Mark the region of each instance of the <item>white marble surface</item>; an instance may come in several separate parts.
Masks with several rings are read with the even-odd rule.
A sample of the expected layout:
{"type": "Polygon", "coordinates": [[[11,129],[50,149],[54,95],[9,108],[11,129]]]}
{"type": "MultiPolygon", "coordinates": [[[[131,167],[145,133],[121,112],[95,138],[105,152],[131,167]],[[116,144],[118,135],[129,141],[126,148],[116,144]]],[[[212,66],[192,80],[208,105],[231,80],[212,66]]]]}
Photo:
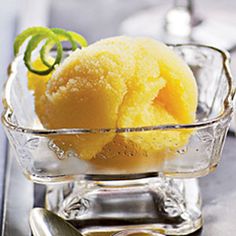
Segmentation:
{"type": "Polygon", "coordinates": [[[8,158],[8,162],[6,176],[6,182],[4,202],[4,217],[3,221],[4,221],[2,232],[2,236],[29,236],[31,235],[30,231],[28,215],[33,206],[33,184],[28,181],[22,173],[18,165],[14,156],[9,153],[8,158]]]}

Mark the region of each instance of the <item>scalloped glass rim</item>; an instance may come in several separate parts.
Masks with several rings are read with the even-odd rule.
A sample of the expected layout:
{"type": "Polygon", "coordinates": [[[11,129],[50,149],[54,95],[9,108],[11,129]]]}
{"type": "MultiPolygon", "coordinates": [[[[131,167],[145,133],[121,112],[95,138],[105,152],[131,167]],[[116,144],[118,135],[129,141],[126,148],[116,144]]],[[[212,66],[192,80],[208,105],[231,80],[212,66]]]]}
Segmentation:
{"type": "Polygon", "coordinates": [[[227,95],[224,101],[224,108],[222,112],[217,116],[208,120],[189,124],[171,124],[152,126],[137,127],[117,128],[102,128],[98,129],[76,128],[48,129],[35,129],[19,126],[11,121],[11,118],[13,113],[13,109],[10,103],[10,90],[12,82],[14,79],[17,72],[16,69],[18,61],[21,60],[22,55],[17,56],[9,66],[8,71],[8,79],[5,84],[4,91],[3,100],[4,110],[2,116],[2,121],[5,126],[16,131],[26,133],[41,135],[75,134],[94,133],[112,133],[135,132],[159,130],[185,129],[202,128],[212,125],[218,122],[222,119],[231,115],[233,111],[233,100],[235,92],[235,88],[233,88],[232,81],[232,76],[230,72],[229,66],[229,62],[230,58],[229,53],[223,50],[210,46],[198,44],[171,44],[170,47],[201,47],[211,49],[216,51],[220,53],[222,57],[223,61],[223,70],[227,78],[229,87],[227,95]]]}

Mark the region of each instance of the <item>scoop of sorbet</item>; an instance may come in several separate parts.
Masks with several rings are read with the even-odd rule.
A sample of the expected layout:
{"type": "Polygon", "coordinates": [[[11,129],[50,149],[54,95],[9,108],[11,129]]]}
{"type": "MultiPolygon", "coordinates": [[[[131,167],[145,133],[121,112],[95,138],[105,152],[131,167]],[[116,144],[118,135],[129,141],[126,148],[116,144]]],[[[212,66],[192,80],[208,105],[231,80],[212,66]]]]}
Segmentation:
{"type": "MultiPolygon", "coordinates": [[[[160,42],[147,38],[134,38],[122,36],[102,40],[82,49],[74,52],[59,66],[48,81],[37,85],[37,96],[35,96],[35,104],[36,112],[44,127],[49,129],[68,128],[85,128],[89,129],[108,128],[117,128],[153,126],[168,124],[190,123],[194,121],[197,103],[197,88],[195,79],[189,67],[169,48],[160,42]]],[[[86,134],[57,137],[57,144],[66,151],[72,149],[83,159],[89,160],[98,156],[102,153],[112,155],[114,148],[121,156],[125,145],[132,155],[150,152],[165,152],[165,150],[173,150],[186,144],[189,136],[189,132],[169,130],[170,131],[153,131],[128,133],[86,134]]]]}

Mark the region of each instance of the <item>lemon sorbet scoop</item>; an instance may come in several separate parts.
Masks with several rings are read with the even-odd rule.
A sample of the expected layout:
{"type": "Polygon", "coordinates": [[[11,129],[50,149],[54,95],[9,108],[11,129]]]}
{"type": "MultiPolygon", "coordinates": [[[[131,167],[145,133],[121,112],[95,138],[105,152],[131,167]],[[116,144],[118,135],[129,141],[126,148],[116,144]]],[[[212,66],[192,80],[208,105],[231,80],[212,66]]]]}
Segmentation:
{"type": "MultiPolygon", "coordinates": [[[[149,38],[136,38],[121,36],[101,40],[85,48],[76,50],[59,65],[50,78],[46,78],[43,82],[37,84],[37,96],[35,96],[35,107],[37,115],[45,128],[53,129],[64,128],[85,128],[90,129],[153,126],[168,124],[186,124],[194,122],[197,104],[197,87],[195,79],[190,69],[183,60],[164,44],[149,38]]],[[[74,150],[82,160],[95,160],[102,155],[108,158],[116,153],[120,156],[128,154],[144,156],[144,153],[164,153],[168,150],[174,150],[186,144],[191,132],[185,131],[170,130],[168,131],[154,131],[123,133],[102,133],[71,135],[61,135],[55,139],[58,145],[66,151],[74,150]]]]}

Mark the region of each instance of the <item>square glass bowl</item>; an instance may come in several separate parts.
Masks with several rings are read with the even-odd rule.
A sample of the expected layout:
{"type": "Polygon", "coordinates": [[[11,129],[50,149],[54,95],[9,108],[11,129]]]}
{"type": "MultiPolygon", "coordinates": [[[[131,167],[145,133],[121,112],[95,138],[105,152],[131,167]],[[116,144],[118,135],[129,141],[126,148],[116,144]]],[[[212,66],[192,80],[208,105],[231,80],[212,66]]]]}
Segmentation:
{"type": "Polygon", "coordinates": [[[196,122],[191,124],[169,124],[158,126],[118,128],[114,129],[106,127],[100,129],[72,128],[50,130],[43,127],[35,113],[33,93],[28,89],[27,72],[21,56],[17,57],[9,67],[9,78],[5,86],[5,94],[3,99],[4,111],[2,118],[6,133],[24,174],[35,183],[49,184],[46,199],[46,207],[73,223],[85,233],[89,232],[116,231],[131,228],[153,230],[166,234],[187,234],[195,231],[202,226],[201,202],[196,177],[203,176],[214,170],[219,162],[223,146],[232,116],[234,91],[229,66],[229,59],[228,54],[216,48],[200,45],[171,45],[174,51],[181,56],[191,68],[195,76],[199,92],[196,122]],[[85,160],[82,156],[86,153],[92,152],[97,142],[103,142],[111,137],[113,141],[103,147],[92,160],[85,160]],[[147,148],[141,149],[133,142],[126,141],[130,137],[147,148]]]}

